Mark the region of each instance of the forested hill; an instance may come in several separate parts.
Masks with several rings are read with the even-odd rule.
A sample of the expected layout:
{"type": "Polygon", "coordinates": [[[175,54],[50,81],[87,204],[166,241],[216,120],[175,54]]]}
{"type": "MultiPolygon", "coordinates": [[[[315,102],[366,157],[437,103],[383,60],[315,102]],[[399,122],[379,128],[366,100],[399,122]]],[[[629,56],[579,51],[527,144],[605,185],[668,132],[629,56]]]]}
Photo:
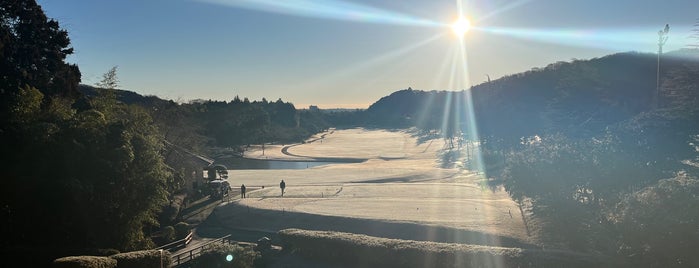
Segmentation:
{"type": "MultiPolygon", "coordinates": [[[[279,99],[272,102],[265,99],[252,101],[245,98],[241,99],[236,96],[232,101],[200,100],[183,103],[162,99],[156,96],[142,95],[133,91],[116,89],[113,96],[120,103],[141,107],[150,114],[153,120],[167,140],[183,147],[196,151],[204,152],[212,147],[232,147],[237,148],[242,145],[275,142],[287,143],[300,141],[328,127],[318,112],[302,110],[297,110],[293,104],[279,99]]],[[[78,87],[79,91],[90,100],[104,94],[104,89],[82,84],[78,87]]]]}
{"type": "MultiPolygon", "coordinates": [[[[143,106],[155,106],[164,105],[167,103],[174,103],[174,101],[168,100],[163,99],[156,96],[149,95],[149,96],[139,94],[139,93],[129,90],[124,90],[116,89],[115,91],[117,100],[125,104],[135,104],[143,106]]],[[[101,89],[93,86],[84,84],[80,84],[78,87],[78,91],[89,98],[95,97],[101,93],[101,89]]]]}
{"type": "Polygon", "coordinates": [[[466,169],[483,171],[490,185],[503,187],[531,216],[538,226],[534,231],[543,242],[579,251],[600,252],[619,261],[614,267],[699,267],[699,257],[689,249],[699,247],[699,214],[693,212],[699,208],[699,63],[699,50],[682,50],[663,54],[660,63],[660,91],[656,90],[657,54],[621,53],[593,59],[560,62],[478,85],[467,91],[423,91],[408,89],[395,92],[370,106],[362,116],[366,122],[380,126],[406,127],[416,126],[424,130],[437,130],[453,146],[441,156],[444,162],[462,157],[466,169]],[[472,154],[453,139],[462,138],[478,141],[479,153],[472,154]],[[469,100],[472,104],[473,114],[469,110],[469,100]]]}
{"type": "MultiPolygon", "coordinates": [[[[471,94],[479,132],[483,136],[493,135],[515,141],[522,137],[549,132],[562,132],[571,136],[596,134],[608,127],[653,109],[656,93],[657,55],[632,52],[615,54],[593,59],[553,63],[543,68],[536,68],[522,73],[511,75],[472,87],[471,94]]],[[[366,118],[373,118],[368,122],[379,125],[410,126],[437,129],[443,126],[444,118],[466,124],[467,118],[457,116],[465,114],[464,103],[468,96],[467,91],[426,91],[407,89],[392,93],[368,107],[366,118]]],[[[661,60],[661,96],[658,103],[660,108],[683,107],[688,108],[697,100],[697,80],[699,76],[699,53],[695,50],[681,50],[663,54],[661,60]]]]}

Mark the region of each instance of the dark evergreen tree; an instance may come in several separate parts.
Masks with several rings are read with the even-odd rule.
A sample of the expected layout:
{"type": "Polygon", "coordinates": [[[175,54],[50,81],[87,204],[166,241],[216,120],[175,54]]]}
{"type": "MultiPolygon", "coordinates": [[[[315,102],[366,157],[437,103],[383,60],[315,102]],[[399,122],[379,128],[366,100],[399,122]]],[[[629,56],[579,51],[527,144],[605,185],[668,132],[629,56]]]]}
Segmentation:
{"type": "MultiPolygon", "coordinates": [[[[80,72],[77,66],[65,62],[66,57],[73,52],[67,32],[59,27],[59,23],[52,19],[47,18],[40,6],[34,0],[6,0],[0,2],[0,102],[0,109],[6,108],[20,88],[26,85],[39,89],[47,97],[45,101],[47,103],[55,96],[74,98],[79,96],[77,89],[80,78],[80,72]]],[[[2,114],[7,114],[4,110],[2,114]]]]}

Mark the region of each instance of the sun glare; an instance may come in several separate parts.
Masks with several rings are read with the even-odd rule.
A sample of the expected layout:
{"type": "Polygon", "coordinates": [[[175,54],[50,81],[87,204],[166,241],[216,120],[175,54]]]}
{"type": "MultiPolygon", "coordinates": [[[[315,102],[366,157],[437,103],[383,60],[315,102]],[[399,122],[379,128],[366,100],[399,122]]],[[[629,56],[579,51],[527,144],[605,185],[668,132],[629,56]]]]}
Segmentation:
{"type": "Polygon", "coordinates": [[[470,29],[471,25],[470,21],[466,18],[461,16],[458,20],[453,23],[451,27],[453,32],[459,37],[464,35],[470,29]]]}

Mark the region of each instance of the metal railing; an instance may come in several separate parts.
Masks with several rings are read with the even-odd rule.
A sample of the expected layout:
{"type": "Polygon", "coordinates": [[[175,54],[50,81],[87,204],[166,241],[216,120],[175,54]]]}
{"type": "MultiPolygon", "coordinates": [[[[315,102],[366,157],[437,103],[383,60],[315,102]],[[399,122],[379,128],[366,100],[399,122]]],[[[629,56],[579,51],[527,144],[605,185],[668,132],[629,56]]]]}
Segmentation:
{"type": "Polygon", "coordinates": [[[161,246],[155,249],[160,249],[170,251],[177,248],[186,247],[191,241],[193,237],[194,232],[190,231],[186,237],[182,239],[174,241],[170,243],[161,246]]]}
{"type": "Polygon", "coordinates": [[[188,251],[177,254],[172,256],[172,263],[173,261],[172,267],[177,267],[202,255],[202,253],[206,247],[208,247],[210,244],[220,242],[226,244],[230,244],[234,241],[230,240],[231,234],[215,239],[194,248],[188,251]]]}

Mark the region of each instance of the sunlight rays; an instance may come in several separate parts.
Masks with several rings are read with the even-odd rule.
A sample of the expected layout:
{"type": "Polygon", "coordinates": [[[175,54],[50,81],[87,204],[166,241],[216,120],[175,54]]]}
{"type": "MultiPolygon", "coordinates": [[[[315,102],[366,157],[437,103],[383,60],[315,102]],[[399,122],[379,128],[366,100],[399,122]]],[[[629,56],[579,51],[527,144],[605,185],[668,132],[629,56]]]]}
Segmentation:
{"type": "MultiPolygon", "coordinates": [[[[482,160],[481,153],[479,146],[474,146],[471,150],[469,144],[479,144],[478,128],[477,127],[475,113],[471,91],[470,70],[468,63],[468,57],[465,32],[473,25],[469,25],[463,30],[453,29],[458,38],[458,48],[452,51],[452,65],[449,84],[450,90],[456,90],[461,89],[461,91],[453,91],[448,93],[444,104],[444,114],[442,120],[442,133],[451,132],[452,134],[444,135],[450,137],[458,132],[458,139],[463,138],[468,144],[462,144],[460,140],[458,142],[458,161],[461,161],[460,168],[474,172],[481,180],[487,178],[482,160]],[[451,107],[452,101],[456,107],[451,107]]],[[[488,267],[505,267],[503,259],[498,257],[486,257],[482,261],[489,264],[488,267]]],[[[462,0],[456,0],[460,18],[465,18],[465,12],[462,0]]],[[[523,4],[528,1],[518,1],[499,10],[501,12],[519,5],[523,4]]],[[[489,216],[494,213],[490,207],[484,206],[476,207],[489,216]]],[[[456,262],[462,262],[467,263],[467,260],[456,260],[456,262]]],[[[460,206],[459,211],[463,211],[460,206]]],[[[497,13],[491,13],[491,16],[497,13]]],[[[466,215],[469,212],[464,211],[466,215]]]]}
{"type": "Polygon", "coordinates": [[[468,64],[467,47],[466,49],[465,37],[461,36],[459,39],[459,63],[460,71],[464,74],[462,83],[460,86],[462,89],[465,88],[470,88],[471,86],[470,75],[470,70],[468,64]]]}
{"type": "Polygon", "coordinates": [[[484,32],[490,34],[500,35],[534,41],[577,47],[584,47],[606,49],[620,51],[633,50],[648,43],[656,37],[655,31],[651,29],[600,29],[596,30],[576,29],[567,29],[563,28],[557,29],[536,29],[518,28],[496,27],[480,27],[474,26],[471,30],[484,32]]]}
{"type": "Polygon", "coordinates": [[[215,4],[232,7],[237,7],[266,12],[304,17],[372,23],[417,26],[439,27],[444,25],[431,20],[369,6],[340,0],[248,0],[197,0],[197,1],[215,4]]]}
{"type": "Polygon", "coordinates": [[[452,97],[453,93],[449,91],[446,95],[444,102],[442,107],[443,107],[441,123],[440,129],[443,137],[445,141],[445,147],[446,145],[447,133],[449,130],[450,126],[453,127],[452,122],[448,121],[450,120],[451,111],[452,97]]]}
{"type": "Polygon", "coordinates": [[[444,54],[444,57],[440,66],[438,69],[438,71],[431,82],[432,88],[440,88],[442,83],[446,79],[445,76],[448,72],[451,63],[453,59],[453,54],[455,53],[454,51],[456,47],[454,45],[450,45],[448,52],[444,54]]]}
{"type": "Polygon", "coordinates": [[[484,21],[494,16],[499,14],[510,10],[523,5],[529,2],[531,2],[534,0],[519,0],[517,1],[513,1],[508,4],[488,13],[484,15],[478,17],[478,19],[474,22],[476,23],[484,21]]]}
{"type": "Polygon", "coordinates": [[[446,33],[440,32],[423,40],[389,51],[384,54],[376,56],[370,59],[361,60],[355,61],[358,63],[352,66],[337,71],[333,73],[311,81],[311,82],[302,86],[306,87],[312,87],[326,83],[335,81],[340,78],[350,76],[359,72],[370,69],[370,68],[405,55],[436,40],[440,39],[446,33]]]}

